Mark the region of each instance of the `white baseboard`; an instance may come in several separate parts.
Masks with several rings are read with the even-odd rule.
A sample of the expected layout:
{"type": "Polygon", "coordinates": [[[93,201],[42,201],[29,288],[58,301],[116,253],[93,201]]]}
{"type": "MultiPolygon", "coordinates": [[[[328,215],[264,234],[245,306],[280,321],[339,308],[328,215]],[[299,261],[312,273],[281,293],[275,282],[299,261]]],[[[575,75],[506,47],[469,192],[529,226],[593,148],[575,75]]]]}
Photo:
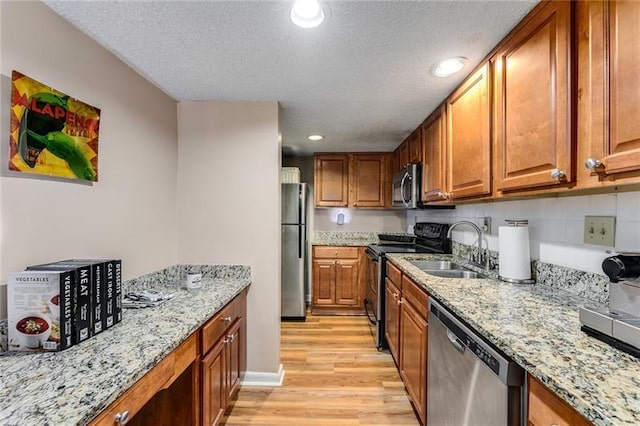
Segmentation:
{"type": "Polygon", "coordinates": [[[252,371],[246,371],[242,385],[245,386],[252,386],[275,387],[283,386],[282,385],[284,379],[285,371],[281,363],[279,366],[279,371],[276,373],[256,372],[252,371]]]}

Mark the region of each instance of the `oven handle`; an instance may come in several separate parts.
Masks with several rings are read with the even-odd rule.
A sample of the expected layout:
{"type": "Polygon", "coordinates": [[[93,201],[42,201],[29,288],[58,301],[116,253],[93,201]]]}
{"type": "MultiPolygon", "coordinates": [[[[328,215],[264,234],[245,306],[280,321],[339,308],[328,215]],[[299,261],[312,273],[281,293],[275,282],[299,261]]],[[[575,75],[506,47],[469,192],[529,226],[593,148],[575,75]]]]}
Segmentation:
{"type": "Polygon", "coordinates": [[[368,308],[371,303],[366,297],[364,300],[364,305],[367,318],[372,325],[374,325],[376,324],[375,313],[373,317],[374,319],[373,321],[371,318],[369,308],[368,308]]]}

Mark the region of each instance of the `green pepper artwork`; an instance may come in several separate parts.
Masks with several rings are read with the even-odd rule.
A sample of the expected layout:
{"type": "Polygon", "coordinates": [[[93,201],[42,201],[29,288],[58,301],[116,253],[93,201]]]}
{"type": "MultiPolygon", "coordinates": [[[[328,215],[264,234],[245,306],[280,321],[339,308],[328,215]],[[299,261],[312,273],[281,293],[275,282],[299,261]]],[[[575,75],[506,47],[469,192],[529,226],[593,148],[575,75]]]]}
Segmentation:
{"type": "Polygon", "coordinates": [[[100,120],[100,110],[49,87],[14,70],[12,76],[9,169],[14,171],[90,181],[98,181],[98,136],[100,120]]]}

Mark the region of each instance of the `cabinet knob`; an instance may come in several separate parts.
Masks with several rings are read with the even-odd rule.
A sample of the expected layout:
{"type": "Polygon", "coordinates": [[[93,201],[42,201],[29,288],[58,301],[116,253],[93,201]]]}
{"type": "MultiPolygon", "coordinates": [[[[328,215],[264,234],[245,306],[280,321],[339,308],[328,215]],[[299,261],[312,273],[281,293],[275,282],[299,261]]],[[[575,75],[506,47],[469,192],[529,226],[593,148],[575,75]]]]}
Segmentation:
{"type": "Polygon", "coordinates": [[[338,251],[335,251],[334,255],[337,256],[338,256],[338,251]]]}
{"type": "Polygon", "coordinates": [[[234,337],[236,337],[232,334],[228,334],[230,335],[227,335],[228,342],[226,343],[230,343],[234,341],[234,337]]]}
{"type": "Polygon", "coordinates": [[[586,160],[584,164],[586,168],[591,170],[595,170],[595,169],[603,166],[603,163],[599,160],[590,157],[586,160]]]}
{"type": "Polygon", "coordinates": [[[230,323],[232,319],[232,317],[230,316],[226,316],[228,317],[224,317],[222,318],[223,322],[230,323]]]}
{"type": "Polygon", "coordinates": [[[123,425],[128,421],[129,417],[129,411],[125,411],[121,413],[117,413],[114,417],[114,420],[117,425],[123,425]]]}
{"type": "Polygon", "coordinates": [[[557,179],[561,179],[565,177],[566,176],[565,172],[556,168],[557,169],[553,169],[550,174],[552,178],[557,179]]]}

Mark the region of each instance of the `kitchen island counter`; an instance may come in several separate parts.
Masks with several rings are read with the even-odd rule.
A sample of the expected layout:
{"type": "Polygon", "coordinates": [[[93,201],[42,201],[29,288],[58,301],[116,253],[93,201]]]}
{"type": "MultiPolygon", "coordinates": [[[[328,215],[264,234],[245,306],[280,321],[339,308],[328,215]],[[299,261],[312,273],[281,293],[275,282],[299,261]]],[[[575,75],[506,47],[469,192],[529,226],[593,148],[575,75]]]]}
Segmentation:
{"type": "Polygon", "coordinates": [[[180,287],[184,279],[177,266],[169,268],[155,277],[151,275],[132,284],[136,287],[151,287],[172,292],[175,297],[162,305],[151,308],[124,310],[122,322],[84,342],[58,353],[3,353],[0,359],[0,425],[85,425],[99,414],[176,348],[250,284],[250,268],[246,266],[234,266],[216,265],[203,272],[202,289],[188,291],[180,287]]]}
{"type": "Polygon", "coordinates": [[[433,297],[443,304],[499,349],[552,390],[584,416],[597,425],[640,425],[640,360],[635,358],[583,333],[580,329],[578,305],[589,304],[587,300],[555,288],[542,285],[525,285],[511,284],[493,279],[464,279],[442,278],[427,274],[408,262],[413,259],[451,259],[445,255],[423,255],[389,254],[388,258],[433,297]]]}

